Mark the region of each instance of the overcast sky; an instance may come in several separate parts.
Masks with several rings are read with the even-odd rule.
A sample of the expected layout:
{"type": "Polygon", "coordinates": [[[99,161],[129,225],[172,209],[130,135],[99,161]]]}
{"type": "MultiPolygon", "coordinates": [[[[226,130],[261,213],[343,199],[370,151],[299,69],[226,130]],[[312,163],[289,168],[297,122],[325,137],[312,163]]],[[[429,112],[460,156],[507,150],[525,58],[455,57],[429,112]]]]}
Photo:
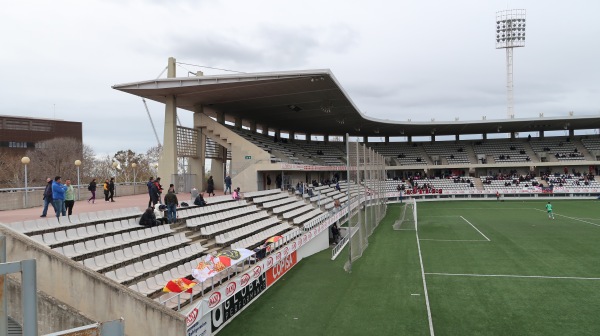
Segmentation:
{"type": "MultiPolygon", "coordinates": [[[[32,1],[23,0],[6,3],[0,12],[0,65],[1,69],[0,114],[82,121],[84,141],[99,153],[113,153],[120,149],[144,151],[156,142],[141,99],[112,89],[111,85],[156,78],[166,65],[169,55],[181,62],[249,72],[329,68],[363,113],[373,117],[397,120],[460,120],[498,119],[506,117],[505,51],[495,49],[495,12],[509,8],[527,9],[527,47],[514,49],[515,117],[564,116],[571,110],[577,115],[600,115],[600,7],[600,2],[585,0],[559,1],[434,0],[428,1],[312,1],[202,1],[198,0],[32,1]]],[[[149,108],[161,138],[164,106],[150,102],[149,108]]],[[[183,110],[180,115],[185,126],[191,126],[191,113],[183,110]]],[[[179,77],[199,68],[177,68],[179,77]]],[[[223,72],[204,69],[205,74],[218,74],[223,72]]]]}

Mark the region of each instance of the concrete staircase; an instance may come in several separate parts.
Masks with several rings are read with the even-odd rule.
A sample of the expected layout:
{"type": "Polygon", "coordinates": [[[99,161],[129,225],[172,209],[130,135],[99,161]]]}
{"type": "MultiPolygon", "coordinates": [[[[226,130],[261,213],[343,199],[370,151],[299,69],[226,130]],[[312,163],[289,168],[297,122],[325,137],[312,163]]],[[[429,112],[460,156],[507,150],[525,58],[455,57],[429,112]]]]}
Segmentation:
{"type": "Polygon", "coordinates": [[[474,151],[473,147],[471,143],[465,145],[466,151],[469,159],[472,164],[475,163],[475,164],[479,163],[477,159],[477,156],[474,151]]]}
{"type": "Polygon", "coordinates": [[[528,142],[523,143],[523,144],[526,154],[530,157],[531,161],[531,162],[536,163],[541,161],[540,159],[535,153],[529,142],[528,142]]]}
{"type": "Polygon", "coordinates": [[[484,190],[483,184],[480,178],[475,177],[474,179],[473,177],[473,183],[477,190],[484,190]]]}
{"type": "Polygon", "coordinates": [[[579,152],[584,155],[584,159],[590,161],[595,161],[595,157],[587,150],[583,144],[580,139],[576,139],[578,140],[574,140],[573,143],[579,152]]]}

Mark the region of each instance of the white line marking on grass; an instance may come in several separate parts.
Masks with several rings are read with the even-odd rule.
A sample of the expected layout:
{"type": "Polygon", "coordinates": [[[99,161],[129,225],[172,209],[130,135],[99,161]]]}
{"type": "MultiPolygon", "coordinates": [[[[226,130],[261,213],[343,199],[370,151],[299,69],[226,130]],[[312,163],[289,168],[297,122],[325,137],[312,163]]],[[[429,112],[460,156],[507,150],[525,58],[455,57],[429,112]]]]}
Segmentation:
{"type": "Polygon", "coordinates": [[[507,275],[485,274],[465,274],[443,273],[424,273],[427,275],[451,276],[479,277],[495,277],[518,278],[531,278],[552,279],[556,279],[579,280],[600,280],[600,278],[590,277],[577,277],[555,276],[549,276],[527,275],[507,275]]]}
{"type": "Polygon", "coordinates": [[[478,229],[475,226],[462,216],[459,216],[470,225],[478,232],[488,241],[490,241],[490,239],[486,236],[478,229]]]}
{"type": "Polygon", "coordinates": [[[418,239],[421,241],[430,241],[447,242],[488,242],[491,240],[457,240],[439,239],[429,239],[426,238],[422,239],[418,239]]]}
{"type": "MultiPolygon", "coordinates": [[[[574,220],[589,224],[591,225],[598,226],[600,227],[600,224],[598,224],[590,222],[577,218],[567,216],[555,213],[553,214],[556,216],[560,216],[565,218],[574,220]]],[[[546,212],[546,211],[539,209],[535,209],[534,207],[534,210],[542,212],[546,212]]]]}
{"type": "Polygon", "coordinates": [[[417,243],[422,277],[425,297],[427,311],[429,327],[430,332],[430,336],[435,336],[434,331],[431,310],[429,300],[426,280],[425,275],[423,262],[421,250],[420,246],[420,242],[418,230],[418,222],[415,221],[415,230],[417,243]]]}

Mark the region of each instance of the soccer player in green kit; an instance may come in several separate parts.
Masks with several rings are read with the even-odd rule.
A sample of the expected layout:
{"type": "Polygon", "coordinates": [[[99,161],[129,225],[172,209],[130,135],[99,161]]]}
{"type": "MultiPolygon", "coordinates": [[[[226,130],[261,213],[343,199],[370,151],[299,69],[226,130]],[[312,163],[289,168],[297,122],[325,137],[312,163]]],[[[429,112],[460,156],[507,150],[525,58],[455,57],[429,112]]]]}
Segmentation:
{"type": "Polygon", "coordinates": [[[548,218],[551,219],[555,220],[554,214],[552,208],[552,206],[550,202],[549,201],[546,205],[546,209],[548,214],[548,218]]]}

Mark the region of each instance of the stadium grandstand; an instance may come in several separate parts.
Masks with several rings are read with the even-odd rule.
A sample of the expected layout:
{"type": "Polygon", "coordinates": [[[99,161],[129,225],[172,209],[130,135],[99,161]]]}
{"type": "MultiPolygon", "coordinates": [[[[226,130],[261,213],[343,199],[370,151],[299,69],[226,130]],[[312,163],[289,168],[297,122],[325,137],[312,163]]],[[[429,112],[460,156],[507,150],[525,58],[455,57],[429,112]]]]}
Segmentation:
{"type": "Polygon", "coordinates": [[[368,246],[368,238],[385,215],[387,204],[404,195],[419,199],[495,199],[499,192],[505,197],[540,197],[544,196],[589,197],[600,195],[598,172],[600,165],[600,117],[584,116],[469,121],[425,122],[379,120],[363,115],[330,70],[314,70],[191,77],[175,77],[175,59],[170,58],[167,78],[115,85],[116,90],[165,104],[164,146],[159,165],[159,175],[173,183],[182,177],[177,173],[177,158],[187,157],[190,167],[187,188],[206,189],[205,171],[209,168],[217,189],[222,190],[224,177],[231,175],[233,188],[240,187],[244,196],[236,201],[230,195],[211,197],[207,206],[189,206],[178,211],[178,223],[147,228],[138,224],[143,209],[132,207],[117,210],[81,213],[65,221],[52,218],[6,223],[0,230],[8,239],[9,260],[37,258],[39,289],[97,322],[124,317],[127,335],[213,335],[299,261],[338,243],[331,257],[336,258],[347,243],[351,248],[347,271],[368,246]],[[237,249],[260,252],[266,239],[279,236],[262,258],[252,255],[187,290],[165,294],[163,288],[172,279],[194,279],[194,270],[207,256],[237,249]],[[181,127],[175,122],[178,110],[193,113],[194,127],[181,127]],[[339,242],[330,228],[334,225],[343,225],[339,242]],[[86,291],[94,291],[93,301],[81,297],[86,291]],[[244,303],[223,314],[234,301],[244,303]],[[506,138],[495,138],[501,129],[506,138]]]}

